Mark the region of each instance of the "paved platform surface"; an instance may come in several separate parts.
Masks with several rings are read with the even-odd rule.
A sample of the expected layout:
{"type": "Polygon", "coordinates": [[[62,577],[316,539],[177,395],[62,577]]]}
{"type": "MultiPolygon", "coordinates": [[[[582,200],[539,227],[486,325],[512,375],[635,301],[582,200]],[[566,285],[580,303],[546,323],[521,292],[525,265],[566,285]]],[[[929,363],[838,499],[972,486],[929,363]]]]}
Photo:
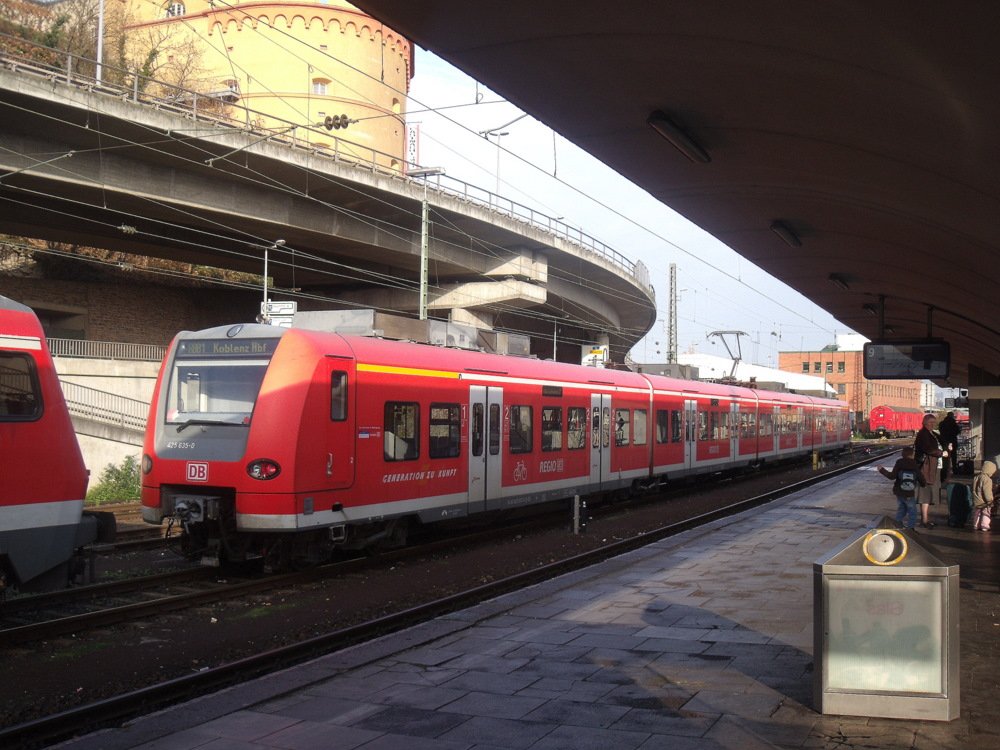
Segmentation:
{"type": "Polygon", "coordinates": [[[947,528],[939,505],[936,528],[924,532],[942,556],[952,556],[962,565],[961,616],[961,717],[953,722],[923,722],[818,715],[812,708],[812,561],[895,508],[890,485],[870,468],[855,471],[770,505],[675,537],[590,568],[369,643],[140,719],[123,728],[100,732],[63,745],[74,750],[141,748],[160,750],[341,750],[640,749],[699,750],[775,748],[1000,748],[1000,594],[998,590],[1000,534],[947,528]]]}

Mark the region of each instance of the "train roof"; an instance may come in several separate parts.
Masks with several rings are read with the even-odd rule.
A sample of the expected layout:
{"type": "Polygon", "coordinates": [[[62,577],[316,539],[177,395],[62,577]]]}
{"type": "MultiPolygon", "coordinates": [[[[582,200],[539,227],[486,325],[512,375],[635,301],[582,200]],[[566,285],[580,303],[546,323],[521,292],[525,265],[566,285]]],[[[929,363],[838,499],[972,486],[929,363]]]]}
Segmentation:
{"type": "Polygon", "coordinates": [[[40,323],[34,311],[29,307],[3,296],[0,296],[0,335],[19,337],[29,337],[33,339],[44,339],[44,333],[40,323]]]}
{"type": "Polygon", "coordinates": [[[0,295],[0,310],[11,310],[19,312],[25,312],[34,314],[33,310],[29,307],[4,296],[0,295]]]}
{"type": "Polygon", "coordinates": [[[786,404],[844,404],[838,401],[791,393],[780,393],[727,384],[685,380],[624,370],[595,368],[565,363],[404,341],[299,328],[280,328],[256,324],[238,324],[179,334],[182,338],[212,339],[227,338],[239,339],[292,337],[311,346],[323,354],[350,356],[368,364],[397,368],[430,371],[464,372],[508,378],[569,383],[585,383],[632,390],[648,391],[650,387],[657,391],[682,394],[691,393],[693,397],[739,399],[750,401],[767,401],[786,404]]]}
{"type": "Polygon", "coordinates": [[[925,410],[921,408],[908,407],[881,405],[872,408],[872,412],[880,410],[887,410],[891,412],[902,413],[914,413],[921,414],[925,413],[925,410]]]}

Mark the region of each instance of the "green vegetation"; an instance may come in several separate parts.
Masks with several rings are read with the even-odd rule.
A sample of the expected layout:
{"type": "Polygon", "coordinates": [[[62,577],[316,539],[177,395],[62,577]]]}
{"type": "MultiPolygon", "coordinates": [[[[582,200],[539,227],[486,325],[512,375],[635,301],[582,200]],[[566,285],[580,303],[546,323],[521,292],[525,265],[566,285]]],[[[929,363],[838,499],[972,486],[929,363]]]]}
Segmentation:
{"type": "Polygon", "coordinates": [[[103,471],[97,483],[88,491],[86,499],[87,504],[96,505],[138,500],[141,492],[140,469],[137,459],[133,456],[127,456],[118,467],[109,463],[103,471]]]}

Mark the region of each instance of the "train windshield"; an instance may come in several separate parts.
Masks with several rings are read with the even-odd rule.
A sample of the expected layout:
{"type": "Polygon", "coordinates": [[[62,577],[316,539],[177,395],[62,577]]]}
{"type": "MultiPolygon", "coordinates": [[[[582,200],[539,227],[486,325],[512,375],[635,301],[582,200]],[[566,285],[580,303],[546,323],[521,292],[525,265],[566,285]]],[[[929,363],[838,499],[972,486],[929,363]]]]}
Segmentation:
{"type": "Polygon", "coordinates": [[[166,424],[184,425],[193,424],[248,424],[267,368],[278,339],[242,340],[244,341],[188,340],[180,342],[174,361],[167,393],[166,424]]]}

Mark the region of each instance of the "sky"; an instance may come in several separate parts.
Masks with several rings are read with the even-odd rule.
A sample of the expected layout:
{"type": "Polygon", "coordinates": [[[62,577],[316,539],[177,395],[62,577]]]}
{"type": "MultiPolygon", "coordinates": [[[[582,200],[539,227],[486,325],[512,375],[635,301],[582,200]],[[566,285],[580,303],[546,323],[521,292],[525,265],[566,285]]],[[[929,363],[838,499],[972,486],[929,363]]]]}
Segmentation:
{"type": "Polygon", "coordinates": [[[633,260],[642,261],[649,270],[656,291],[657,321],[648,335],[631,350],[634,360],[650,362],[665,361],[670,262],[678,264],[678,350],[727,355],[719,337],[706,338],[712,330],[741,330],[749,335],[740,339],[742,359],[755,364],[777,366],[778,351],[817,350],[833,342],[837,334],[852,332],[828,313],[752,263],[538,121],[523,112],[437,56],[418,47],[409,96],[407,122],[419,124],[420,133],[418,162],[426,167],[444,167],[448,175],[492,191],[579,228],[633,260]],[[487,139],[478,133],[494,129],[507,135],[487,139]],[[736,279],[727,278],[716,269],[723,269],[736,279]]]}

